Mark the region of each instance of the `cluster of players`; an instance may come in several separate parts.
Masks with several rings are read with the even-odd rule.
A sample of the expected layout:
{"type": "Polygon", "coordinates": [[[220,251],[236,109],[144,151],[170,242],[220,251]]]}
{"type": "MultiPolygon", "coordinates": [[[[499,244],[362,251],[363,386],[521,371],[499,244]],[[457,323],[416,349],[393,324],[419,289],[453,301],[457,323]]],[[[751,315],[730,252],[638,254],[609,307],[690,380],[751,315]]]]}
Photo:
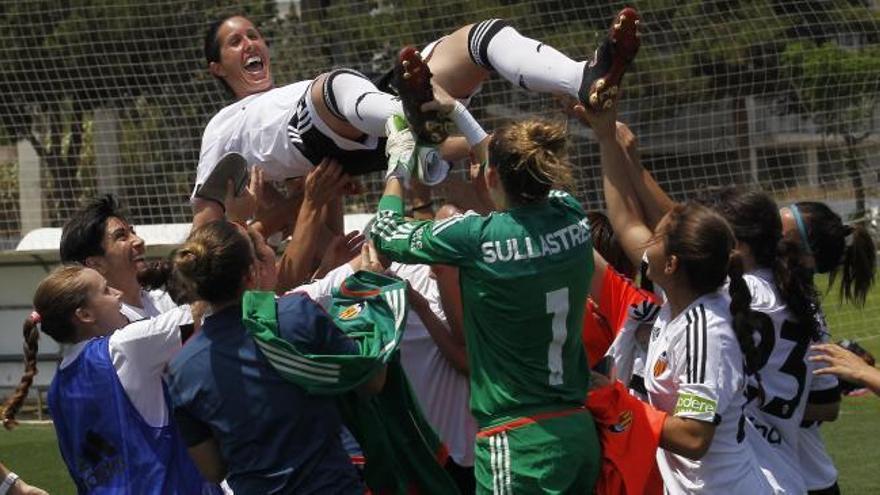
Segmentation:
{"type": "MultiPolygon", "coordinates": [[[[723,189],[676,204],[640,164],[634,134],[616,119],[616,100],[623,72],[638,50],[638,15],[629,8],[618,14],[592,62],[577,62],[498,19],[465,26],[420,51],[402,53],[394,74],[396,95],[380,89],[356,71],[341,69],[290,86],[274,87],[267,43],[244,15],[225,16],[209,27],[204,43],[210,71],[237,100],[212,118],[205,131],[193,198],[193,231],[166,264],[147,265],[142,242],[112,197],[99,197],[71,218],[62,230],[61,267],[45,278],[34,293],[34,312],[24,324],[26,373],[2,415],[10,428],[36,372],[37,341],[42,332],[65,347],[48,396],[63,458],[80,493],[364,493],[368,488],[357,466],[358,443],[344,426],[337,395],[311,393],[276,369],[279,361],[316,379],[340,372],[315,356],[352,356],[365,353],[324,309],[351,277],[366,270],[406,280],[409,313],[398,357],[421,410],[447,448],[438,461],[460,493],[838,493],[836,472],[819,435],[820,422],[836,420],[841,398],[835,374],[852,375],[848,354],[830,344],[813,277],[829,272],[846,300],[862,305],[874,279],[876,248],[864,228],[847,225],[823,203],[800,202],[781,208],[764,192],[723,189]],[[565,190],[573,182],[565,125],[541,120],[510,122],[487,134],[465,106],[492,72],[527,90],[556,94],[569,118],[590,128],[599,144],[607,214],[587,213],[565,190]],[[385,191],[367,232],[343,234],[341,199],[361,173],[386,170],[385,191]],[[470,157],[469,211],[452,204],[435,210],[424,183],[439,182],[452,162],[470,157]],[[287,354],[268,348],[249,330],[251,290],[279,293],[270,319],[278,337],[300,353],[287,354]],[[223,199],[208,195],[202,188],[226,153],[239,152],[251,166],[250,182],[241,192],[231,182],[223,199]],[[291,238],[280,255],[265,240],[279,231],[291,238]]],[[[349,388],[364,397],[381,393],[393,374],[384,363],[349,388]]],[[[395,491],[443,493],[417,475],[395,491]]]]}

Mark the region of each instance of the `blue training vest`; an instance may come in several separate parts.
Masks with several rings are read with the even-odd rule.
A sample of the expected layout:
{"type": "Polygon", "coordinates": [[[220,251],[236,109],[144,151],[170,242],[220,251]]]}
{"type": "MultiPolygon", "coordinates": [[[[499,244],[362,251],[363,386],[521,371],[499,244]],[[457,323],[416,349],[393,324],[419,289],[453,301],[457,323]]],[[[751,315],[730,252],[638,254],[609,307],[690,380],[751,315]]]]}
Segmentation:
{"type": "Polygon", "coordinates": [[[216,489],[203,480],[190,458],[173,422],[163,427],[154,427],[147,424],[128,398],[110,358],[107,336],[90,340],[75,361],[65,368],[57,370],[48,394],[48,404],[55,427],[62,456],[80,494],[150,494],[163,495],[208,493],[216,489]]]}

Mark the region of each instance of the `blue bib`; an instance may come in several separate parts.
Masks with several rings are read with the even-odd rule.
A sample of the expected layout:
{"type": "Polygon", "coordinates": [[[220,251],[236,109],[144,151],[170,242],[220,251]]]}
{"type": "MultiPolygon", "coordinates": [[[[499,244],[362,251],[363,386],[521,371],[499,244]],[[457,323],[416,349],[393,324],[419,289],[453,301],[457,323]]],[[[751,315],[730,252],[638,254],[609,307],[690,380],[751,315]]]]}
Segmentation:
{"type": "Polygon", "coordinates": [[[128,398],[110,358],[107,337],[91,339],[74,362],[56,372],[48,394],[48,405],[53,419],[62,456],[80,494],[199,494],[214,491],[202,478],[186,452],[186,448],[172,421],[164,427],[154,427],[147,424],[128,398]]]}

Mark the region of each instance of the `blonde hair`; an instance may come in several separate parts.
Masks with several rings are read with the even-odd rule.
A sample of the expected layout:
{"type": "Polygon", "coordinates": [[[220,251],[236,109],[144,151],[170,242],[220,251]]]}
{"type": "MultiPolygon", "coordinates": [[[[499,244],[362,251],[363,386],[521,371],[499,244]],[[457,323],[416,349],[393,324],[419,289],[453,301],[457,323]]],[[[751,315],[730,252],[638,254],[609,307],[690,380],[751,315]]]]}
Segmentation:
{"type": "Polygon", "coordinates": [[[568,135],[563,124],[539,119],[506,123],[495,131],[489,146],[489,163],[498,169],[504,189],[514,203],[532,203],[546,198],[551,189],[571,189],[574,183],[571,164],[568,157],[569,145],[568,135]]]}

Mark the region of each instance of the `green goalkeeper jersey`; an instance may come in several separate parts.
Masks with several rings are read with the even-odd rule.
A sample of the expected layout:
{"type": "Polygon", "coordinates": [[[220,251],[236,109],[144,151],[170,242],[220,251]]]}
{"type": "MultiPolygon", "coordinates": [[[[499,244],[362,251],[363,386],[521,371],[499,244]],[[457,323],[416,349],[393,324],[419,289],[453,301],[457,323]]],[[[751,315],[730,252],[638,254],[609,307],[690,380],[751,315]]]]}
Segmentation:
{"type": "Polygon", "coordinates": [[[584,404],[589,382],[588,368],[581,341],[583,312],[593,270],[592,246],[588,220],[580,204],[567,193],[552,190],[546,202],[518,207],[484,216],[470,212],[440,221],[408,221],[404,219],[402,198],[385,195],[380,202],[378,216],[371,229],[371,237],[380,252],[393,260],[405,263],[445,264],[459,266],[465,330],[471,377],[471,410],[482,428],[569,404],[576,406],[584,404]]]}

